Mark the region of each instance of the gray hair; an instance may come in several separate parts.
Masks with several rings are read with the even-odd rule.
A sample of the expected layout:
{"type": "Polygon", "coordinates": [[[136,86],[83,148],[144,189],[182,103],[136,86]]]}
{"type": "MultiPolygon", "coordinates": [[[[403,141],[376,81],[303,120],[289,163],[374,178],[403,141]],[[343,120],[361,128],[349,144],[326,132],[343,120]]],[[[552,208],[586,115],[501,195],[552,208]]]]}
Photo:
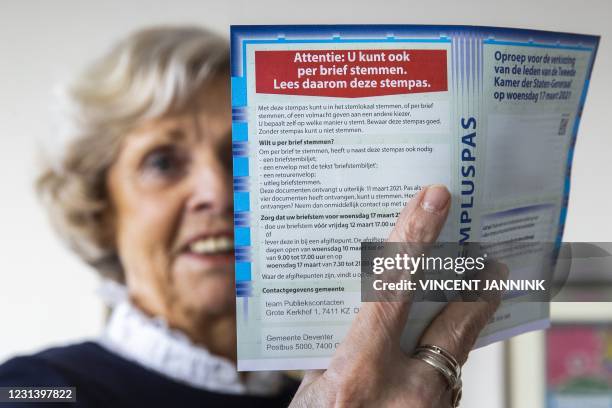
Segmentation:
{"type": "Polygon", "coordinates": [[[67,131],[57,155],[47,155],[43,170],[37,180],[37,191],[48,211],[53,225],[64,241],[85,261],[106,276],[119,282],[124,282],[123,272],[114,243],[114,230],[108,219],[110,205],[106,183],[106,175],[118,152],[122,139],[129,130],[146,120],[181,111],[213,79],[229,79],[229,48],[225,40],[201,28],[189,27],[158,27],[136,32],[117,44],[107,55],[97,61],[65,90],[67,131]]]}

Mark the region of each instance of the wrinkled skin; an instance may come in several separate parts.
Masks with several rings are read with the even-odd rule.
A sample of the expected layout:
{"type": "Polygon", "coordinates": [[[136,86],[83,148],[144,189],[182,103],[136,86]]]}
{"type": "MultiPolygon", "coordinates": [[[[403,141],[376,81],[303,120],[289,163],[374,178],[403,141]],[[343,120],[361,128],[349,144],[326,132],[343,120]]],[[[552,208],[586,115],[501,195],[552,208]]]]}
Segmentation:
{"type": "MultiPolygon", "coordinates": [[[[437,408],[450,406],[451,393],[445,378],[432,367],[420,360],[411,358],[400,349],[400,336],[410,309],[410,300],[399,302],[371,302],[363,304],[345,339],[337,350],[328,369],[324,371],[312,371],[307,373],[292,403],[291,407],[392,407],[437,408]]],[[[420,344],[431,344],[439,346],[450,352],[463,365],[478,336],[499,305],[499,296],[492,296],[484,301],[457,303],[449,303],[430,325],[420,340],[420,344]]],[[[392,242],[417,242],[425,244],[435,242],[447,218],[450,205],[450,195],[444,186],[430,186],[415,196],[402,211],[388,240],[392,242]]],[[[497,270],[498,277],[508,273],[502,265],[489,266],[497,270]]]]}

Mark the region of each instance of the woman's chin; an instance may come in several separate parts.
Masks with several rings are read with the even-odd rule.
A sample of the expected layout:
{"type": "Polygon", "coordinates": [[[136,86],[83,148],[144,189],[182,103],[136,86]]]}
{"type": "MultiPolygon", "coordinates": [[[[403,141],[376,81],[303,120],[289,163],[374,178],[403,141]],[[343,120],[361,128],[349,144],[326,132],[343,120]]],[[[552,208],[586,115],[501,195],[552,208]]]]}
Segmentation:
{"type": "Polygon", "coordinates": [[[234,268],[233,263],[227,264],[220,267],[201,269],[203,268],[175,269],[173,283],[180,302],[189,305],[189,309],[194,310],[201,315],[222,315],[230,313],[234,313],[235,305],[234,268]]]}

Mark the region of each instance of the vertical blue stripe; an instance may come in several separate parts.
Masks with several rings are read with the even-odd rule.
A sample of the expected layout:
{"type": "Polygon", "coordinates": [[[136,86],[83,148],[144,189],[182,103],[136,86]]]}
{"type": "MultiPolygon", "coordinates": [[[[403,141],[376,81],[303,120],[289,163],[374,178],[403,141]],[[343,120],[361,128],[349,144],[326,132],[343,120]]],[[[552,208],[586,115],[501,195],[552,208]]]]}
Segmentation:
{"type": "Polygon", "coordinates": [[[246,122],[233,122],[232,125],[232,141],[236,142],[237,141],[247,141],[248,139],[248,126],[246,122]]]}
{"type": "Polygon", "coordinates": [[[234,211],[237,212],[246,212],[250,211],[250,197],[248,192],[235,192],[234,195],[234,211]]]}
{"type": "Polygon", "coordinates": [[[243,281],[250,281],[251,279],[251,263],[249,262],[237,262],[235,266],[236,266],[235,271],[235,276],[236,282],[243,281]]]}
{"type": "Polygon", "coordinates": [[[234,238],[236,247],[237,246],[250,246],[250,228],[246,227],[238,227],[234,229],[235,236],[234,238]]]}
{"type": "Polygon", "coordinates": [[[234,157],[233,160],[233,172],[235,177],[244,177],[249,175],[249,161],[247,157],[234,157]]]}
{"type": "Polygon", "coordinates": [[[247,105],[247,92],[246,81],[244,77],[237,77],[233,76],[231,79],[232,106],[233,107],[241,107],[247,105]]]}

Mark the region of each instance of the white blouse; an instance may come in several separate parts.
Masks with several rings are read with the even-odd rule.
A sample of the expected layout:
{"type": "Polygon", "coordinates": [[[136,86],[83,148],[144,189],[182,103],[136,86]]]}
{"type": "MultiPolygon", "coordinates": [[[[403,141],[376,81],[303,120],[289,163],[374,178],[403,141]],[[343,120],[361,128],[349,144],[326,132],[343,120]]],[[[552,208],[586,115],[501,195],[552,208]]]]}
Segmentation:
{"type": "MultiPolygon", "coordinates": [[[[113,312],[103,333],[98,342],[101,346],[114,353],[160,374],[182,383],[198,388],[221,393],[256,395],[276,395],[283,385],[281,372],[252,372],[242,381],[233,362],[225,358],[213,355],[204,348],[193,343],[181,332],[169,328],[164,319],[148,317],[128,301],[127,296],[123,296],[113,308],[113,312]]],[[[117,301],[117,288],[113,288],[115,301],[117,301]]],[[[103,293],[103,297],[109,297],[103,293]]]]}

